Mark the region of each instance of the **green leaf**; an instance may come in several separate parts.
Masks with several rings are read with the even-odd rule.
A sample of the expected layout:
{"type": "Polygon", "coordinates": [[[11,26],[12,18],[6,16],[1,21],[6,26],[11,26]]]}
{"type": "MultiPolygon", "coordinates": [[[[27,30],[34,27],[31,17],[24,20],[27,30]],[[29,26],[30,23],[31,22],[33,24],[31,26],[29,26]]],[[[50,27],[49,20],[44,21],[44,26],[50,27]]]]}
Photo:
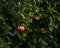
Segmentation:
{"type": "Polygon", "coordinates": [[[53,27],[49,27],[49,30],[52,32],[54,28],[53,27]]]}
{"type": "Polygon", "coordinates": [[[18,36],[20,40],[25,40],[26,34],[27,33],[23,33],[21,34],[17,33],[18,36]]]}
{"type": "Polygon", "coordinates": [[[47,46],[43,45],[39,48],[47,48],[45,47],[47,46]]]}
{"type": "Polygon", "coordinates": [[[50,35],[50,38],[53,39],[53,37],[54,36],[50,35]]]}
{"type": "Polygon", "coordinates": [[[25,6],[22,10],[23,13],[26,9],[26,8],[25,6]]]}
{"type": "Polygon", "coordinates": [[[48,46],[48,45],[46,41],[42,41],[43,44],[47,46],[48,46]]]}
{"type": "Polygon", "coordinates": [[[24,14],[21,13],[22,18],[25,19],[25,18],[24,14]]]}
{"type": "Polygon", "coordinates": [[[60,20],[60,18],[58,17],[57,18],[59,22],[60,20]]]}
{"type": "Polygon", "coordinates": [[[9,32],[6,32],[12,36],[14,36],[14,34],[8,31],[9,32]]]}
{"type": "Polygon", "coordinates": [[[58,24],[56,24],[53,26],[57,29],[58,28],[58,24]]]}
{"type": "Polygon", "coordinates": [[[42,40],[42,38],[38,38],[38,42],[39,44],[42,40]]]}
{"type": "Polygon", "coordinates": [[[36,38],[33,38],[34,44],[36,44],[36,38]]]}
{"type": "Polygon", "coordinates": [[[53,20],[51,16],[50,17],[50,23],[48,24],[52,24],[53,22],[53,20]]]}
{"type": "Polygon", "coordinates": [[[36,46],[31,44],[29,48],[36,48],[34,47],[36,46]]]}
{"type": "Polygon", "coordinates": [[[17,33],[18,38],[21,39],[21,37],[19,33],[17,33]]]}
{"type": "Polygon", "coordinates": [[[4,25],[4,29],[7,30],[11,30],[12,29],[9,25],[5,24],[4,25]]]}

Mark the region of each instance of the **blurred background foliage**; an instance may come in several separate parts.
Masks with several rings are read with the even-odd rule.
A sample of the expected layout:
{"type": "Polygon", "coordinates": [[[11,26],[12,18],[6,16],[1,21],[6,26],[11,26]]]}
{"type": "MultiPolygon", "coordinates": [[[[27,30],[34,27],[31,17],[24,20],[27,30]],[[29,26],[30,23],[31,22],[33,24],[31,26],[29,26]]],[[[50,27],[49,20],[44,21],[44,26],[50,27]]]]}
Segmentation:
{"type": "Polygon", "coordinates": [[[60,48],[60,0],[0,0],[0,48],[60,48]],[[21,24],[25,26],[26,30],[22,33],[18,30],[18,26],[21,25],[21,24]],[[42,27],[45,28],[45,31],[42,33],[40,30],[42,27]],[[37,20],[35,20],[31,17],[35,16],[39,19],[37,20]]]}

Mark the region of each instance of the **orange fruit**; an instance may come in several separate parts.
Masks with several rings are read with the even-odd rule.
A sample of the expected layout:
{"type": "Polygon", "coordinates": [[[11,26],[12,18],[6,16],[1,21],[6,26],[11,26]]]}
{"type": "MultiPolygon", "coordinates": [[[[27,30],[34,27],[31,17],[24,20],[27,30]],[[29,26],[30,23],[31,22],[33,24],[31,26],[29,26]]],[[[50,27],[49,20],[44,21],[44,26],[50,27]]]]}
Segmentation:
{"type": "Polygon", "coordinates": [[[43,32],[45,31],[45,28],[40,28],[40,31],[43,32]]]}
{"type": "Polygon", "coordinates": [[[31,17],[35,20],[40,20],[35,16],[31,17]]]}
{"type": "Polygon", "coordinates": [[[22,32],[26,29],[25,28],[23,25],[19,25],[21,26],[18,26],[18,30],[22,32]]]}

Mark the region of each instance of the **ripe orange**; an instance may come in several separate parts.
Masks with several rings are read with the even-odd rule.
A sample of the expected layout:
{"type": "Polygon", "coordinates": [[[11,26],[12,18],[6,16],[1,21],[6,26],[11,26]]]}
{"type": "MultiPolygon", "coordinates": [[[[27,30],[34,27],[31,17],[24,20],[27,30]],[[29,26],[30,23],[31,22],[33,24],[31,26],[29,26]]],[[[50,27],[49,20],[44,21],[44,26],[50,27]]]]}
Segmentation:
{"type": "Polygon", "coordinates": [[[40,20],[35,16],[31,17],[35,20],[40,20]]]}
{"type": "Polygon", "coordinates": [[[22,32],[26,29],[25,28],[23,25],[19,25],[21,26],[18,26],[18,30],[22,32]]]}
{"type": "Polygon", "coordinates": [[[40,31],[43,32],[45,31],[45,28],[41,28],[40,31]]]}

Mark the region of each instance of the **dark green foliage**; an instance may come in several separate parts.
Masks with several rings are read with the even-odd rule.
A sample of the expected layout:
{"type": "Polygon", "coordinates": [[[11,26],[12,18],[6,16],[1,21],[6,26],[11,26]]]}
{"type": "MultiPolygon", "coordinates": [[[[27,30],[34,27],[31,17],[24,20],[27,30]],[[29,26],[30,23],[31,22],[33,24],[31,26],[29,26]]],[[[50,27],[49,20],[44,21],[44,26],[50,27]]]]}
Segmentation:
{"type": "Polygon", "coordinates": [[[60,24],[60,1],[58,0],[0,0],[0,48],[60,48],[60,26],[59,28],[60,24]],[[18,29],[18,26],[21,25],[21,24],[25,26],[26,30],[25,31],[21,33],[18,29]],[[46,29],[45,30],[44,32],[46,33],[41,32],[40,30],[42,27],[46,29]],[[32,17],[35,15],[39,20],[34,20],[32,17]]]}

